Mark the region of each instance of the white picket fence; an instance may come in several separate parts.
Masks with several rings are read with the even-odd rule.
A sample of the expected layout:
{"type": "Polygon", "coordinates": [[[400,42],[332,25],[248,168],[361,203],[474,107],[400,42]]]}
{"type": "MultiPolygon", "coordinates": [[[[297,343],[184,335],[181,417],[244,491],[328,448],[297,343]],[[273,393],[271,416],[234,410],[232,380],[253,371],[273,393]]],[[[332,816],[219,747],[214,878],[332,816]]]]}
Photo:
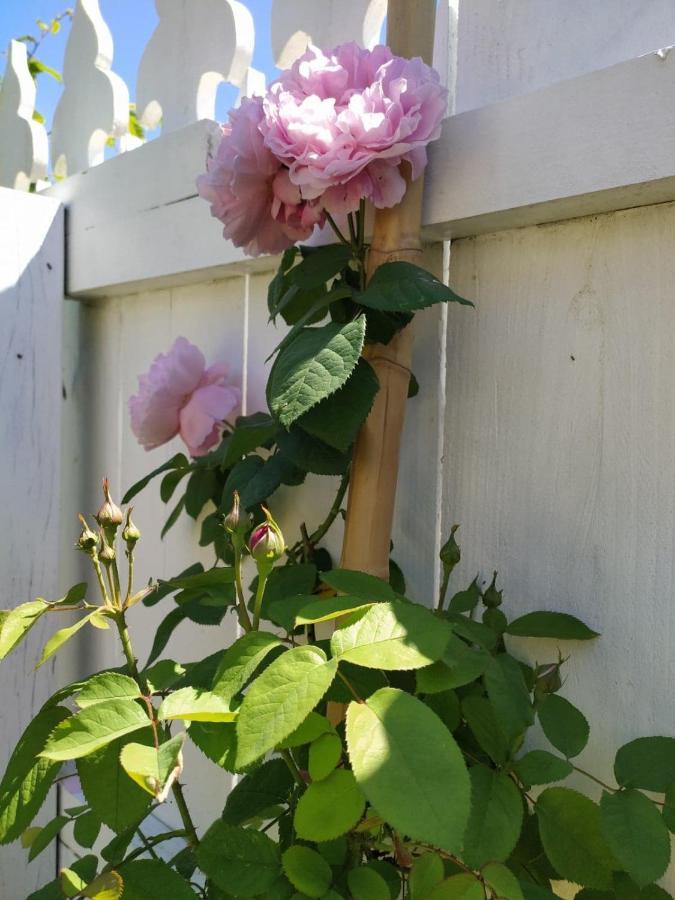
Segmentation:
{"type": "MultiPolygon", "coordinates": [[[[671,399],[675,385],[675,254],[675,56],[662,46],[675,43],[675,5],[666,0],[441,0],[438,16],[435,62],[453,93],[453,109],[431,154],[423,218],[429,265],[478,305],[476,309],[431,310],[418,317],[414,368],[422,393],[410,403],[397,504],[396,553],[416,598],[431,602],[437,586],[435,560],[442,533],[459,521],[463,558],[456,584],[497,569],[513,612],[545,607],[573,611],[604,635],[595,645],[574,647],[565,692],[587,712],[594,728],[581,764],[611,778],[612,747],[642,733],[674,734],[675,622],[675,416],[671,399]]],[[[156,0],[160,21],[140,60],[135,99],[141,120],[152,127],[162,117],[161,136],[141,146],[125,132],[128,89],[114,73],[113,43],[95,0],[78,0],[51,141],[31,118],[35,100],[21,45],[11,45],[0,101],[0,184],[16,189],[44,180],[49,165],[68,176],[34,196],[0,189],[0,221],[31,244],[32,263],[0,250],[0,294],[4,316],[0,339],[30,320],[37,341],[45,337],[34,310],[48,307],[51,288],[32,275],[44,255],[44,223],[62,207],[66,210],[62,354],[55,335],[30,372],[16,367],[8,341],[0,397],[1,497],[9,499],[9,520],[26,535],[19,549],[2,555],[3,607],[29,598],[14,591],[53,594],[79,577],[79,560],[70,552],[78,511],[96,509],[98,479],[107,473],[119,492],[179,447],[144,453],[131,436],[125,404],[151,359],[181,333],[242,377],[245,412],[264,407],[265,358],[279,338],[266,321],[265,291],[276,259],[249,260],[227,242],[193,185],[219,132],[212,120],[217,86],[223,79],[250,95],[264,80],[251,66],[253,42],[270,40],[238,0],[156,0]],[[52,465],[59,427],[62,435],[62,466],[41,489],[44,507],[61,510],[57,538],[63,561],[31,578],[37,541],[15,472],[35,482],[52,465]],[[31,421],[43,421],[46,391],[63,387],[58,416],[25,443],[15,410],[27,411],[31,374],[38,402],[30,407],[31,421]],[[102,162],[103,142],[117,134],[123,152],[102,162]],[[16,290],[28,277],[32,295],[16,290]]],[[[367,45],[379,39],[386,0],[274,0],[270,39],[279,65],[289,64],[311,39],[322,46],[356,37],[367,45]]],[[[196,530],[183,522],[161,543],[157,531],[167,513],[154,486],[139,498],[141,577],[171,575],[196,559],[196,530]]],[[[0,764],[36,704],[29,658],[0,668],[0,764]]],[[[221,808],[228,780],[195,753],[187,761],[188,798],[203,825],[221,808]]],[[[291,508],[282,490],[273,502],[289,531],[303,519],[315,522],[334,488],[333,479],[309,479],[291,508]]],[[[21,900],[44,875],[24,868],[24,851],[13,847],[0,853],[0,896],[21,900]]],[[[181,625],[166,652],[178,660],[197,658],[223,645],[224,631],[181,625]]],[[[105,634],[60,661],[53,681],[119,661],[105,634]]],[[[140,657],[146,655],[161,608],[137,611],[132,622],[140,657]]],[[[555,641],[523,645],[523,655],[542,662],[556,657],[555,641]]]]}

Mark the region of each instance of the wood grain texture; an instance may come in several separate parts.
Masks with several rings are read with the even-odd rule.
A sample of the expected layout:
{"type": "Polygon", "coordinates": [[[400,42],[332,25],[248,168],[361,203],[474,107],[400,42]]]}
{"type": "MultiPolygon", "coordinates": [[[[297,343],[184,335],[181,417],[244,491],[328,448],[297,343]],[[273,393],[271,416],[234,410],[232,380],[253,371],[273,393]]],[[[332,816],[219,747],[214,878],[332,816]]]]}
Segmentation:
{"type": "Polygon", "coordinates": [[[589,3],[584,0],[554,0],[542,4],[541,0],[517,0],[511,3],[500,0],[464,0],[460,4],[457,97],[457,111],[484,106],[633,58],[675,44],[675,8],[669,0],[613,0],[609,3],[589,3]]]}
{"type": "MultiPolygon", "coordinates": [[[[675,416],[673,407],[675,338],[675,264],[672,252],[675,205],[669,204],[549,226],[516,230],[453,243],[451,277],[457,289],[476,300],[476,313],[449,309],[444,527],[459,521],[463,558],[450,589],[464,588],[478,571],[487,579],[496,568],[505,591],[505,610],[513,615],[544,608],[576,613],[603,636],[591,644],[561,645],[572,656],[563,693],[584,710],[592,723],[591,743],[578,764],[610,779],[615,748],[645,733],[675,735],[675,708],[673,704],[675,613],[672,598],[675,587],[675,416]]],[[[512,647],[530,661],[555,661],[557,642],[512,640],[512,647]]]]}
{"type": "MultiPolygon", "coordinates": [[[[0,347],[0,491],[3,507],[3,526],[0,544],[0,608],[7,609],[39,596],[56,599],[59,595],[58,557],[59,545],[61,370],[61,312],[63,292],[63,212],[58,201],[2,188],[0,192],[0,347]]],[[[53,688],[54,665],[50,662],[35,676],[34,667],[47,636],[54,630],[55,621],[41,621],[3,663],[0,672],[0,767],[3,771],[15,743],[53,688]]],[[[0,896],[9,900],[23,898],[53,876],[56,859],[55,847],[47,848],[33,865],[26,867],[26,851],[17,843],[0,848],[0,896]]],[[[44,825],[56,812],[56,795],[51,792],[36,821],[44,825]]]]}

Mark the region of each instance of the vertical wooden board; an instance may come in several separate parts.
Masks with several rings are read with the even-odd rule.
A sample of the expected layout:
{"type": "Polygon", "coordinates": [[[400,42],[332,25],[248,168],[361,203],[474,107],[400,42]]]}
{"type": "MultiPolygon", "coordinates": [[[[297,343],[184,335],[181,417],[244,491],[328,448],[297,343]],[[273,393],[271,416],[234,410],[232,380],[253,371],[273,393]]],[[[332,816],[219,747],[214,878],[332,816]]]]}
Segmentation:
{"type": "MultiPolygon", "coordinates": [[[[601,775],[609,772],[615,748],[642,734],[675,734],[675,712],[672,704],[675,561],[675,414],[673,407],[675,336],[675,263],[671,249],[675,205],[668,204],[454,242],[450,278],[458,291],[477,300],[477,312],[449,311],[444,515],[445,527],[459,521],[463,561],[451,589],[463,588],[478,570],[487,578],[495,568],[505,589],[505,611],[512,615],[543,608],[575,613],[603,635],[596,643],[563,645],[572,654],[564,693],[583,708],[592,723],[591,742],[580,763],[601,775]]],[[[555,660],[558,642],[520,640],[511,644],[531,661],[555,660]]]]}
{"type": "MultiPolygon", "coordinates": [[[[63,289],[63,212],[58,201],[0,188],[0,307],[3,325],[0,329],[0,458],[0,494],[5,518],[0,542],[1,608],[10,608],[37,596],[58,597],[59,467],[59,440],[61,401],[61,324],[63,289]]],[[[53,628],[53,621],[37,624],[27,639],[3,662],[0,674],[0,764],[2,771],[13,748],[31,718],[51,692],[53,667],[48,663],[36,678],[32,670],[47,635],[53,628]]],[[[32,866],[26,867],[26,852],[17,843],[0,849],[0,897],[24,897],[53,876],[56,859],[54,847],[47,849],[32,866]]],[[[37,819],[42,825],[56,813],[56,796],[52,791],[37,819]]]]}
{"type": "MultiPolygon", "coordinates": [[[[393,557],[404,571],[409,596],[428,606],[432,606],[438,589],[438,553],[440,546],[440,513],[443,436],[443,418],[445,399],[445,335],[447,310],[440,305],[416,314],[412,371],[419,383],[419,394],[408,401],[400,461],[393,534],[393,557]]],[[[439,278],[443,277],[443,244],[426,247],[422,264],[439,278]]]]}
{"type": "Polygon", "coordinates": [[[499,0],[459,0],[459,40],[457,74],[457,112],[486,105],[645,54],[675,44],[675,8],[669,0],[615,0],[611,3],[589,3],[583,0],[543,3],[539,0],[518,0],[512,3],[499,0]]]}

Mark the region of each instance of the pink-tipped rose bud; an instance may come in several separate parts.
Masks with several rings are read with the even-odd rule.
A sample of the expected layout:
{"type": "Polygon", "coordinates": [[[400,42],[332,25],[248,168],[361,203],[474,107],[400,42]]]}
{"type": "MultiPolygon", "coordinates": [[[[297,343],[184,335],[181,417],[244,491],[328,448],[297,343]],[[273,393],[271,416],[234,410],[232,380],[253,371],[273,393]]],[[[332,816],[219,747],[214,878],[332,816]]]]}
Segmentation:
{"type": "Polygon", "coordinates": [[[103,482],[104,502],[95,516],[96,520],[101,527],[106,529],[109,528],[116,530],[123,522],[123,514],[121,510],[114,502],[111,497],[108,479],[104,477],[103,482]]]}
{"type": "Polygon", "coordinates": [[[255,527],[249,539],[249,550],[252,558],[258,563],[272,564],[282,557],[285,550],[285,544],[282,532],[268,510],[263,506],[267,521],[255,527]]]}

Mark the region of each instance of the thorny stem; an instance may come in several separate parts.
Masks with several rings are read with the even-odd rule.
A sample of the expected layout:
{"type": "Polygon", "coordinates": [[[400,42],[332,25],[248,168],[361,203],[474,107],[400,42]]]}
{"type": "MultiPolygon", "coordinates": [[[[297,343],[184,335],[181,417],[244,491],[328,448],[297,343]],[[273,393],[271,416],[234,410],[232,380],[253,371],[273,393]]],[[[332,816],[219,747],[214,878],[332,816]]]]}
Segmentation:
{"type": "MultiPolygon", "coordinates": [[[[316,545],[326,534],[339,514],[349,483],[349,470],[342,477],[335,499],[325,519],[308,538],[310,546],[316,545]]],[[[288,556],[293,559],[303,547],[303,541],[298,541],[288,552],[288,556]]]]}
{"type": "Polygon", "coordinates": [[[152,845],[146,836],[145,836],[140,827],[137,829],[137,833],[149,854],[153,859],[157,860],[161,859],[155,851],[152,845]]]}
{"type": "MultiPolygon", "coordinates": [[[[131,674],[145,698],[150,692],[146,681],[140,673],[132,647],[124,612],[120,610],[115,618],[124,654],[131,674]]],[[[195,849],[199,844],[199,839],[183,793],[182,785],[176,780],[171,788],[187,837],[188,843],[195,849]]],[[[148,698],[148,713],[156,735],[156,721],[152,704],[148,698]]]]}

